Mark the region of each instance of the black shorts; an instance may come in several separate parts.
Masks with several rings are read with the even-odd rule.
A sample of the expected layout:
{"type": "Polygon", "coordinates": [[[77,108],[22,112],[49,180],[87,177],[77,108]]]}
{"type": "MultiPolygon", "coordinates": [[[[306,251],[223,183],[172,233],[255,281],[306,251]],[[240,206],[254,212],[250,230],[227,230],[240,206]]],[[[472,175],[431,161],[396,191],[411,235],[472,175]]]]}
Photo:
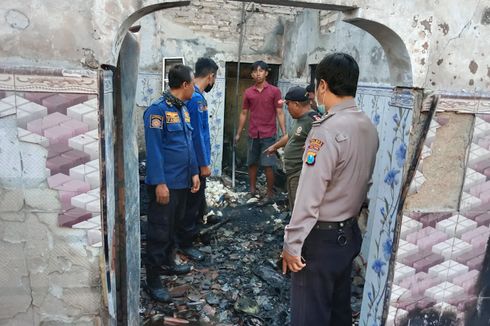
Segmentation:
{"type": "Polygon", "coordinates": [[[275,137],[263,138],[250,138],[249,136],[248,143],[248,149],[247,164],[248,166],[258,164],[261,166],[267,167],[276,166],[276,154],[269,155],[264,152],[267,148],[274,144],[276,140],[275,137]]]}

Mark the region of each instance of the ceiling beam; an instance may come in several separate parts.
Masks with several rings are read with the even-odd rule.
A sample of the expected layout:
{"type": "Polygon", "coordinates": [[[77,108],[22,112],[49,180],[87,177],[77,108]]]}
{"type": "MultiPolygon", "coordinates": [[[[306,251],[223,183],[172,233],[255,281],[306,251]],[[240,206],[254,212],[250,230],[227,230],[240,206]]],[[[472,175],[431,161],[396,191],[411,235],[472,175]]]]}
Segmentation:
{"type": "MultiPolygon", "coordinates": [[[[355,5],[334,4],[340,1],[333,1],[311,0],[257,0],[253,1],[239,0],[233,0],[231,1],[246,2],[253,2],[259,4],[274,5],[281,6],[298,7],[305,8],[322,10],[337,11],[344,12],[354,10],[359,8],[355,5]]],[[[339,2],[345,2],[344,0],[339,2]]]]}

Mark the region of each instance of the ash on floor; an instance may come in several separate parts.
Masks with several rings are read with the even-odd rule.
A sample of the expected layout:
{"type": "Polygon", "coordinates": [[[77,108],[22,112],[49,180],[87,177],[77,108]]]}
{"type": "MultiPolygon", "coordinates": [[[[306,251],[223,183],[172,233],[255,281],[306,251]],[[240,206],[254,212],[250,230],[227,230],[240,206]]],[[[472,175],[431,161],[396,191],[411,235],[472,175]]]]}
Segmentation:
{"type": "MultiPolygon", "coordinates": [[[[247,187],[245,181],[239,181],[237,194],[225,186],[221,180],[209,181],[207,193],[210,214],[208,226],[204,224],[203,229],[212,228],[210,232],[204,234],[197,247],[207,255],[205,261],[193,264],[195,269],[187,275],[176,277],[162,277],[164,284],[171,292],[174,302],[170,304],[161,304],[152,300],[141,287],[141,309],[140,313],[143,325],[236,325],[288,325],[289,315],[289,275],[283,276],[277,265],[282,247],[283,231],[289,219],[286,194],[279,194],[274,202],[259,208],[245,193],[247,187]]],[[[362,266],[353,269],[353,294],[352,305],[354,310],[359,310],[362,291],[362,266]]],[[[145,256],[145,216],[142,216],[142,260],[145,256]]],[[[142,284],[145,278],[145,272],[142,268],[142,284]]],[[[145,196],[143,192],[141,203],[145,203],[145,196]]],[[[177,258],[185,262],[184,256],[177,258]]]]}

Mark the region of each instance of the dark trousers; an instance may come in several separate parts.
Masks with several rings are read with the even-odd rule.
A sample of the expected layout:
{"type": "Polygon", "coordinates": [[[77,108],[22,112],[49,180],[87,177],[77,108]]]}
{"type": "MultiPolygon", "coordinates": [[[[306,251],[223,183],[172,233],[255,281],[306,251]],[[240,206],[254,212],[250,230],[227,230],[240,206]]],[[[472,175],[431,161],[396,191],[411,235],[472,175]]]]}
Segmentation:
{"type": "Polygon", "coordinates": [[[180,248],[190,248],[199,231],[199,221],[202,219],[205,212],[206,202],[205,198],[206,178],[200,176],[200,188],[198,192],[192,193],[189,189],[187,197],[187,202],[184,216],[181,222],[177,223],[177,240],[180,248]]]}
{"type": "Polygon", "coordinates": [[[347,243],[343,246],[338,243],[339,230],[327,230],[313,229],[307,238],[303,246],[302,255],[306,262],[306,266],[302,271],[292,274],[291,303],[291,326],[352,326],[351,297],[351,277],[352,261],[360,251],[362,239],[358,225],[355,224],[343,230],[347,243]]]}
{"type": "Polygon", "coordinates": [[[160,204],[156,202],[155,186],[148,185],[147,189],[149,197],[148,218],[147,245],[147,260],[146,265],[149,267],[165,265],[165,266],[174,266],[175,250],[176,243],[175,238],[176,234],[175,225],[184,218],[188,189],[169,189],[170,195],[169,203],[165,205],[160,204]]]}

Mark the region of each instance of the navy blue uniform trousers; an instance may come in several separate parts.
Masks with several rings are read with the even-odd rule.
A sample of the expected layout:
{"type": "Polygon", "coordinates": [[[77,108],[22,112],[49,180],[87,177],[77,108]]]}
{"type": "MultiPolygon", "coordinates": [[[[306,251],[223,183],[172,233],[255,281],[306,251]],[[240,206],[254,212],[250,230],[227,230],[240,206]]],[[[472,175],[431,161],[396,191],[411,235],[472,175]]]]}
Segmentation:
{"type": "Polygon", "coordinates": [[[147,260],[146,265],[150,267],[165,266],[172,266],[175,264],[174,260],[175,256],[176,240],[176,224],[182,220],[185,212],[188,189],[169,189],[170,195],[170,199],[168,204],[164,205],[157,203],[155,191],[156,186],[147,185],[147,189],[149,198],[148,217],[147,244],[147,260]]]}
{"type": "Polygon", "coordinates": [[[355,223],[343,230],[347,243],[343,246],[338,242],[339,230],[331,230],[313,229],[308,236],[303,246],[302,255],[306,262],[306,267],[298,273],[292,273],[291,308],[291,326],[352,326],[351,295],[351,279],[352,261],[360,252],[362,238],[358,225],[355,223]]]}
{"type": "Polygon", "coordinates": [[[186,209],[182,221],[177,224],[177,236],[178,246],[181,248],[187,248],[192,247],[192,244],[196,237],[199,231],[199,222],[203,217],[206,207],[205,191],[206,185],[206,178],[200,176],[200,187],[199,192],[193,193],[189,190],[188,192],[186,209]]]}

